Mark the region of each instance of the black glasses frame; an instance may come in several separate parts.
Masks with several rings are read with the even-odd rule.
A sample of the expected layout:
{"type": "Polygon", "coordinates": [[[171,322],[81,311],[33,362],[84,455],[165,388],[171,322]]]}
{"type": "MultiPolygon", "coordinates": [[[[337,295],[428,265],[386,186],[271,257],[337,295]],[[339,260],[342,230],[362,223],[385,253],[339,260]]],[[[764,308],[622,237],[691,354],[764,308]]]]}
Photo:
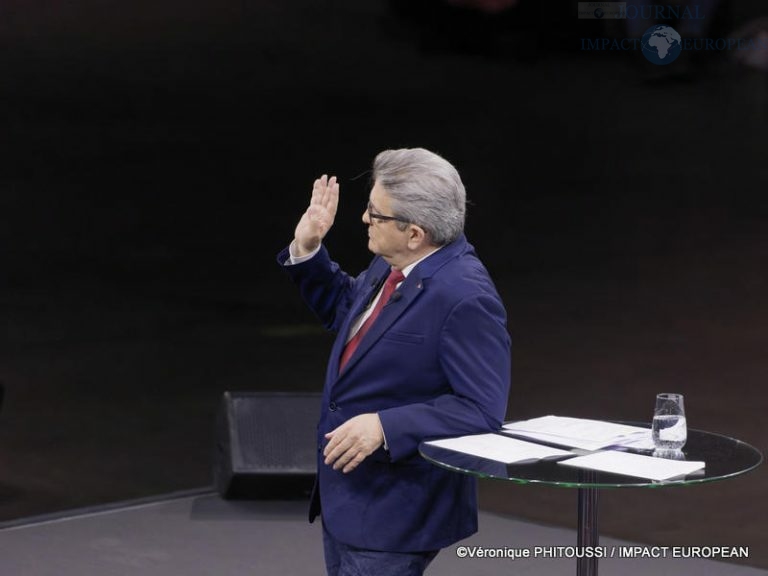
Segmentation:
{"type": "Polygon", "coordinates": [[[369,200],[366,207],[366,211],[368,214],[369,218],[378,220],[383,221],[395,221],[405,223],[410,223],[409,221],[403,218],[398,217],[394,216],[388,216],[377,213],[373,211],[373,206],[369,200]]]}

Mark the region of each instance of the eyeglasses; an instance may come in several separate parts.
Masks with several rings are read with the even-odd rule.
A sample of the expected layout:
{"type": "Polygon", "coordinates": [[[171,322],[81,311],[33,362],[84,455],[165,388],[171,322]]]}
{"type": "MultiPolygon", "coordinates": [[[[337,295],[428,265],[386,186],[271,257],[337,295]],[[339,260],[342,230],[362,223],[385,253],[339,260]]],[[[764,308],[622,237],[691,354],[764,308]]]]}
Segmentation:
{"type": "Polygon", "coordinates": [[[383,221],[396,221],[406,223],[410,223],[406,219],[394,216],[388,216],[384,215],[374,212],[374,208],[370,201],[369,201],[366,208],[369,218],[378,220],[383,221]]]}

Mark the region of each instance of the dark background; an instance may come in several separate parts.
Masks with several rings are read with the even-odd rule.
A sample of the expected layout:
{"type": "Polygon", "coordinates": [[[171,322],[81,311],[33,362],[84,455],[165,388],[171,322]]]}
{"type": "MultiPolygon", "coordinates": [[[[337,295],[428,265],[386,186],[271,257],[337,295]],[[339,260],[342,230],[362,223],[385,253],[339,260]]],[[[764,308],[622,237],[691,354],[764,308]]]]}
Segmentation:
{"type": "MultiPolygon", "coordinates": [[[[574,2],[526,3],[498,15],[446,7],[436,1],[207,1],[70,2],[5,0],[0,7],[0,119],[0,377],[7,391],[0,415],[0,521],[209,485],[215,413],[224,390],[319,390],[332,337],[322,332],[274,261],[307,203],[313,178],[325,172],[340,176],[343,204],[326,244],[349,272],[358,272],[369,260],[360,216],[368,194],[366,173],[377,151],[420,145],[446,156],[460,170],[471,201],[466,233],[491,272],[507,307],[514,346],[510,419],[553,414],[649,421],[656,391],[684,392],[690,426],[732,435],[766,450],[768,207],[768,75],[718,54],[656,68],[636,53],[580,52],[580,38],[623,34],[619,25],[576,19],[574,2]]],[[[687,489],[606,491],[601,514],[603,533],[664,545],[750,545],[750,563],[768,568],[766,474],[764,468],[739,479],[687,489]]],[[[575,526],[574,492],[488,483],[482,485],[483,506],[544,522],[575,526]]],[[[706,23],[717,38],[765,13],[758,2],[724,2],[706,23]]]]}

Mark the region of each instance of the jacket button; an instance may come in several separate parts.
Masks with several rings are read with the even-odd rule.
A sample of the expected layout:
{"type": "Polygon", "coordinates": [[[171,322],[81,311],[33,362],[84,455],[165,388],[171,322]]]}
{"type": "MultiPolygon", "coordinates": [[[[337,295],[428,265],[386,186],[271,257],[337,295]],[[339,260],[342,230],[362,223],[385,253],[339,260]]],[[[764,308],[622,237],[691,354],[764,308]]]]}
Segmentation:
{"type": "Polygon", "coordinates": [[[335,411],[337,410],[337,406],[335,402],[330,402],[329,407],[330,411],[335,411]]]}

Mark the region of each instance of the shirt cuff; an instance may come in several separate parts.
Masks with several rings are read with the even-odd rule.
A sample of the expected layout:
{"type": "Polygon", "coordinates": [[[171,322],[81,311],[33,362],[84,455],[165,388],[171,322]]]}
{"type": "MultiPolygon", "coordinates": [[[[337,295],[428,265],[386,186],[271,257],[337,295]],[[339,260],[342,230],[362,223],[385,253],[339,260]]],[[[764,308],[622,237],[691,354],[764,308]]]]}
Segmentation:
{"type": "MultiPolygon", "coordinates": [[[[389,450],[385,432],[380,417],[378,419],[380,428],[382,433],[383,441],[383,446],[384,450],[388,452],[389,450]]],[[[376,413],[376,414],[378,418],[378,413],[376,413]]]]}
{"type": "Polygon", "coordinates": [[[294,265],[302,263],[307,261],[313,258],[320,250],[322,244],[319,244],[316,249],[311,252],[310,254],[302,256],[295,256],[295,240],[293,240],[289,246],[289,260],[285,262],[285,265],[294,265]]]}

